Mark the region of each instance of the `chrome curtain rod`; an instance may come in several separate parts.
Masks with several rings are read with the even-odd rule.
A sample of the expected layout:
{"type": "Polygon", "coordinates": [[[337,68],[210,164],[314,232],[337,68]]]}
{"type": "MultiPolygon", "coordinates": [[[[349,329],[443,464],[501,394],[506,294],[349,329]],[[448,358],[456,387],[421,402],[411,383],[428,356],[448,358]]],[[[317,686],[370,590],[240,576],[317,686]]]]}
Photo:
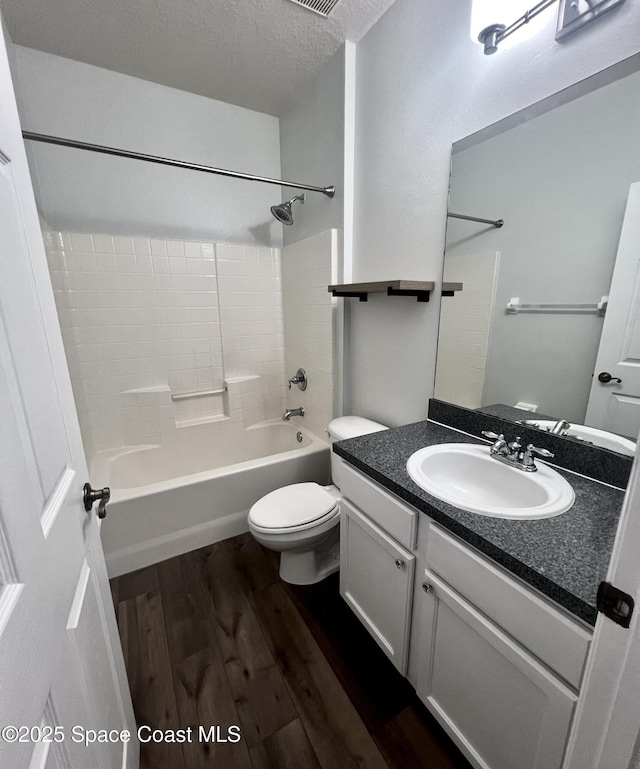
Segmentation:
{"type": "Polygon", "coordinates": [[[448,212],[447,215],[448,217],[470,221],[489,224],[497,228],[501,228],[504,224],[504,219],[493,220],[482,218],[464,215],[448,212]]]}
{"type": "Polygon", "coordinates": [[[281,180],[239,172],[157,156],[115,148],[26,131],[22,131],[22,136],[26,140],[39,142],[138,160],[197,171],[270,184],[321,193],[332,199],[335,194],[335,186],[322,187],[281,180]]]}

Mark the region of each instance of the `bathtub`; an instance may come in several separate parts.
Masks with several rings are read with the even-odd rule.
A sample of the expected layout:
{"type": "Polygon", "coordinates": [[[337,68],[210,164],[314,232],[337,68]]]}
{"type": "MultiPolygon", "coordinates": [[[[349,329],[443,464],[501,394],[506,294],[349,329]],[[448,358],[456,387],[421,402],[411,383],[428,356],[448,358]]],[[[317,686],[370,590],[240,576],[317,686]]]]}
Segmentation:
{"type": "Polygon", "coordinates": [[[329,444],[296,425],[272,421],[244,429],[241,423],[215,423],[184,428],[163,440],[163,444],[129,447],[97,453],[91,465],[91,478],[93,487],[111,487],[111,497],[101,532],[109,576],[114,577],[247,531],[247,516],[249,509],[260,497],[277,488],[292,483],[310,481],[327,484],[330,476],[330,451],[329,444]]]}

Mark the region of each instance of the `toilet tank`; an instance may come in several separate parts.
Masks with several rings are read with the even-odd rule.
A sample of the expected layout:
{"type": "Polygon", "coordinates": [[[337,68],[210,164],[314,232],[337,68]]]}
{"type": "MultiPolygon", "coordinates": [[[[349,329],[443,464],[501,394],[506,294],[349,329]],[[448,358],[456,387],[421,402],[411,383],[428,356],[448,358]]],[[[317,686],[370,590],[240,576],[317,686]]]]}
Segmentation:
{"type": "MultiPolygon", "coordinates": [[[[356,416],[344,416],[332,420],[329,424],[327,429],[331,445],[335,441],[344,440],[350,438],[357,437],[388,429],[386,426],[368,419],[356,416]]],[[[341,488],[341,482],[340,473],[343,461],[338,455],[331,451],[331,467],[332,483],[339,488],[341,488]]]]}

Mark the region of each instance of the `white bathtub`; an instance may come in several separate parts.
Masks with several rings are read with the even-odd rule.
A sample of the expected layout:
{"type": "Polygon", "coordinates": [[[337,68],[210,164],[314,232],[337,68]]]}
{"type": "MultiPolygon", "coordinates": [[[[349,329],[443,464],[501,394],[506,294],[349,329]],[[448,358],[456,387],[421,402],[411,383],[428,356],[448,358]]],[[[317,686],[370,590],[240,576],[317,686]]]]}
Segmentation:
{"type": "Polygon", "coordinates": [[[101,452],[96,455],[91,467],[91,480],[94,487],[110,486],[111,498],[101,532],[109,576],[117,576],[246,531],[248,510],[257,499],[280,486],[296,482],[313,481],[323,484],[329,483],[330,445],[296,425],[279,422],[271,422],[244,429],[241,424],[219,423],[182,429],[161,445],[139,446],[101,452]],[[302,441],[296,439],[300,432],[302,441]]]}

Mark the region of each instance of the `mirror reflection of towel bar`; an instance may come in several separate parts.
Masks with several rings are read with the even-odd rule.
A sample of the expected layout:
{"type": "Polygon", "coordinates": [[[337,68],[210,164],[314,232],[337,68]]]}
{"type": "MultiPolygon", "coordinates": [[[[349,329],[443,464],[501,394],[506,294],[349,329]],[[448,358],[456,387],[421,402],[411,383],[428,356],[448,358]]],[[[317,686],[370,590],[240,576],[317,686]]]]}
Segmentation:
{"type": "Polygon", "coordinates": [[[507,314],[517,314],[521,312],[534,313],[538,312],[543,313],[557,313],[596,314],[602,317],[606,312],[609,297],[603,295],[597,304],[564,304],[560,303],[554,304],[522,304],[519,297],[511,297],[506,306],[507,314]]]}
{"type": "Polygon", "coordinates": [[[220,388],[208,390],[197,391],[184,393],[172,394],[170,398],[174,401],[200,397],[224,393],[228,389],[225,387],[220,388]]]}
{"type": "Polygon", "coordinates": [[[453,218],[482,223],[489,224],[496,228],[501,228],[504,224],[504,219],[493,220],[448,212],[447,215],[448,217],[453,218]]]}

